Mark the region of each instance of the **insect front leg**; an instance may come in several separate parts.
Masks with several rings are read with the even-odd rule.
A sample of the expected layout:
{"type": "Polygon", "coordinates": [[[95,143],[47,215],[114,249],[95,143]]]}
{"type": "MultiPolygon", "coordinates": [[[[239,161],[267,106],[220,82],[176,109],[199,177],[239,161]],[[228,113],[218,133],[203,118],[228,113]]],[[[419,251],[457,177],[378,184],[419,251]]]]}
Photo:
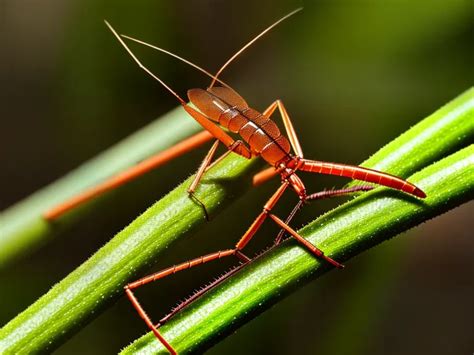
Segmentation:
{"type": "Polygon", "coordinates": [[[209,220],[209,215],[203,202],[198,199],[195,194],[196,189],[206,171],[211,165],[211,163],[217,149],[219,142],[221,142],[227,147],[228,151],[218,158],[216,162],[220,161],[232,152],[240,155],[248,159],[252,158],[252,153],[246,145],[242,141],[234,139],[229,135],[220,127],[214,123],[207,117],[196,110],[184,104],[184,109],[213,136],[217,139],[202,162],[190,186],[187,191],[191,198],[199,204],[203,209],[206,220],[209,220]]]}

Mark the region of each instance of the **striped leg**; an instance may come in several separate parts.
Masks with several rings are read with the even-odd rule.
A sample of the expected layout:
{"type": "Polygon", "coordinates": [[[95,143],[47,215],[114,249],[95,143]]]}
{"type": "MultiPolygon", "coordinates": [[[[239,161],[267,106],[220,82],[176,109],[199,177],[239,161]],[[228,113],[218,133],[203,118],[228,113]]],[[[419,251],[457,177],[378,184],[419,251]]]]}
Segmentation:
{"type": "Polygon", "coordinates": [[[161,166],[174,159],[202,145],[214,137],[207,131],[202,131],[161,152],[160,152],[125,170],[103,181],[51,208],[43,213],[43,218],[48,221],[52,221],[57,219],[69,211],[107,192],[125,184],[156,168],[161,166]]]}
{"type": "Polygon", "coordinates": [[[266,219],[268,217],[271,219],[298,241],[303,246],[317,257],[323,259],[327,262],[336,267],[341,268],[344,266],[329,257],[325,256],[323,252],[301,236],[288,225],[275,215],[271,213],[271,211],[289,185],[289,181],[284,181],[278,189],[267,202],[264,206],[263,210],[257,217],[249,228],[236,245],[237,250],[243,249],[250,241],[266,219]]]}
{"type": "Polygon", "coordinates": [[[176,265],[140,279],[125,286],[125,291],[129,299],[141,318],[142,318],[158,339],[168,350],[172,354],[176,354],[176,351],[161,334],[158,329],[162,325],[170,318],[203,294],[222,282],[241,268],[238,268],[227,274],[182,303],[169,314],[160,320],[158,324],[154,325],[150,318],[146,313],[135,296],[133,290],[150,283],[181,271],[219,259],[232,255],[236,256],[245,264],[252,260],[241,252],[259,229],[267,217],[271,219],[275,222],[282,228],[289,233],[303,246],[316,256],[339,268],[343,267],[341,264],[328,257],[319,249],[302,237],[278,217],[271,213],[271,211],[290,184],[285,181],[270,198],[264,206],[263,210],[260,214],[254,221],[247,231],[236,244],[234,249],[230,249],[213,253],[176,265]]]}
{"type": "MultiPolygon", "coordinates": [[[[226,257],[231,255],[235,255],[245,262],[250,260],[240,252],[234,249],[230,249],[228,250],[220,251],[197,258],[171,267],[142,278],[125,286],[125,291],[127,296],[138,313],[140,317],[144,320],[147,325],[157,338],[168,350],[172,354],[177,354],[176,350],[173,347],[161,334],[158,329],[163,322],[157,325],[154,325],[151,319],[146,313],[134,294],[133,291],[142,286],[176,273],[200,265],[202,265],[208,262],[226,257]]],[[[184,305],[178,309],[173,310],[174,314],[184,307],[184,305]]]]}

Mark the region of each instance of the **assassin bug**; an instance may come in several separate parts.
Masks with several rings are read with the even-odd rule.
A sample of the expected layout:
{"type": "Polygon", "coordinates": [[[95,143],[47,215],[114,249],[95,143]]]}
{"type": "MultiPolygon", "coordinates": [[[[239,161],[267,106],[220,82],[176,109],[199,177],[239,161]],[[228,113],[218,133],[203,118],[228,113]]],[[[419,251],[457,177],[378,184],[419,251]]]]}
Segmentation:
{"type": "MultiPolygon", "coordinates": [[[[204,127],[205,131],[193,137],[178,148],[173,148],[167,152],[168,158],[195,147],[212,138],[216,139],[201,165],[193,181],[188,190],[189,194],[199,202],[194,193],[201,179],[212,162],[219,143],[223,144],[229,149],[223,156],[233,152],[249,159],[260,155],[271,167],[262,171],[254,177],[254,183],[259,184],[279,174],[281,178],[281,185],[265,204],[262,211],[232,249],[218,251],[171,267],[140,279],[127,285],[125,291],[127,296],[140,316],[167,350],[173,354],[177,353],[173,346],[160,334],[158,328],[191,302],[185,302],[155,325],[143,309],[134,294],[134,289],[180,271],[218,259],[234,255],[245,265],[252,260],[242,252],[259,229],[265,220],[269,218],[315,256],[338,268],[343,268],[342,264],[326,255],[319,249],[301,236],[288,225],[291,219],[303,202],[319,198],[369,190],[372,186],[362,186],[346,189],[328,191],[322,194],[307,194],[304,183],[296,173],[300,171],[341,176],[385,186],[402,191],[420,198],[427,197],[423,191],[407,181],[392,175],[363,167],[305,159],[290,118],[282,102],[277,100],[261,113],[250,107],[244,99],[229,86],[218,78],[224,69],[239,55],[258,39],[282,21],[301,10],[297,9],[282,18],[267,28],[244,46],[223,65],[216,74],[212,75],[195,65],[160,48],[152,46],[127,36],[121,36],[106,22],[111,31],[137,64],[176,97],[186,112],[204,127]],[[207,89],[190,89],[187,94],[190,101],[197,109],[193,108],[164,82],[141,63],[124,42],[123,37],[147,45],[173,56],[193,66],[212,78],[211,83],[207,89]],[[271,211],[289,186],[299,196],[300,202],[285,222],[271,211]],[[271,117],[277,108],[282,118],[288,138],[283,135],[271,117]],[[236,141],[228,132],[239,135],[241,139],[236,141]],[[218,82],[223,86],[214,86],[218,82]]],[[[99,189],[92,190],[45,213],[45,218],[51,220],[78,204],[112,187],[120,184],[140,174],[138,170],[145,170],[154,164],[150,163],[143,168],[132,170],[108,181],[99,189]]],[[[281,233],[275,243],[281,242],[281,233]]]]}

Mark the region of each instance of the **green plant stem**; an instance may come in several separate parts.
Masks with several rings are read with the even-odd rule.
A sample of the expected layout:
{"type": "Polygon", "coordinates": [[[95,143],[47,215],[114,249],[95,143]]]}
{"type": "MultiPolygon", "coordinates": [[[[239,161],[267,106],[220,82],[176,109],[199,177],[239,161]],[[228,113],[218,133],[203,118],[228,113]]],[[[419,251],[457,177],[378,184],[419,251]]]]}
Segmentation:
{"type": "Polygon", "coordinates": [[[68,174],[0,213],[0,268],[8,264],[25,253],[29,253],[55,236],[57,232],[67,226],[80,221],[86,210],[90,211],[100,205],[93,203],[88,203],[81,208],[70,211],[67,215],[54,224],[47,223],[41,217],[42,213],[61,202],[150,156],[171,146],[194,133],[198,132],[201,128],[194,120],[190,119],[182,108],[178,107],[94,158],[72,171],[68,174]]]}
{"type": "MultiPolygon", "coordinates": [[[[25,253],[31,252],[49,240],[67,225],[80,221],[81,212],[85,209],[92,210],[97,204],[89,203],[83,207],[72,211],[53,226],[42,219],[41,214],[48,209],[91,186],[151,155],[167,148],[201,129],[198,125],[186,115],[182,108],[178,107],[108,150],[74,170],[67,175],[0,213],[0,269],[25,253]]],[[[405,176],[463,146],[472,134],[474,127],[473,111],[474,107],[474,88],[467,91],[418,124],[413,128],[383,148],[361,165],[405,176]]]]}
{"type": "MultiPolygon", "coordinates": [[[[474,197],[474,144],[434,164],[411,176],[411,180],[427,192],[428,197],[422,201],[385,189],[377,189],[353,200],[326,214],[298,232],[333,258],[345,261],[369,248],[452,208],[470,200],[474,197]]],[[[329,270],[328,266],[291,241],[264,254],[250,265],[198,300],[161,328],[162,335],[181,353],[202,351],[234,331],[240,326],[265,310],[292,291],[329,270]]],[[[146,354],[167,352],[151,332],[144,336],[122,351],[122,354],[141,353],[146,354]]]]}
{"type": "MultiPolygon", "coordinates": [[[[423,167],[442,158],[461,147],[468,145],[474,140],[474,89],[471,88],[416,125],[396,139],[385,146],[361,165],[371,168],[379,169],[406,177],[423,167]]],[[[149,334],[125,349],[124,353],[138,351],[153,352],[157,350],[154,337],[149,334]]],[[[192,341],[186,343],[190,346],[183,345],[183,349],[190,350],[197,348],[204,347],[217,341],[221,336],[213,337],[217,334],[210,334],[204,335],[211,326],[199,334],[204,336],[193,345],[192,341]]],[[[225,329],[228,325],[228,332],[239,326],[231,322],[218,328],[218,333],[227,334],[225,329]]],[[[186,312],[190,314],[200,314],[200,306],[193,306],[186,312]]],[[[459,204],[472,198],[472,189],[466,193],[465,198],[459,204]]],[[[234,308],[233,302],[227,303],[227,299],[219,299],[230,308],[234,308]]],[[[240,319],[245,312],[239,309],[234,316],[240,319]]],[[[318,220],[311,225],[325,225],[325,221],[318,220]]],[[[389,237],[397,234],[397,230],[393,229],[389,237]]],[[[438,215],[447,209],[439,208],[438,215]]],[[[273,294],[279,295],[278,286],[273,294]]],[[[426,215],[429,219],[430,211],[426,210],[426,215]]],[[[180,322],[180,326],[188,326],[180,322]]],[[[370,214],[369,218],[376,218],[370,214]]],[[[357,184],[353,182],[348,185],[357,184]]],[[[209,295],[206,299],[213,297],[209,295]]],[[[186,336],[191,336],[189,332],[186,336]]]]}
{"type": "MultiPolygon", "coordinates": [[[[187,235],[203,222],[201,209],[191,202],[185,191],[188,181],[154,205],[101,249],[90,259],[57,285],[53,289],[5,326],[0,332],[0,351],[9,352],[34,352],[54,349],[82,325],[99,313],[109,303],[122,295],[122,286],[133,279],[154,261],[174,241],[187,235]]],[[[207,175],[205,183],[200,186],[199,196],[204,196],[203,200],[213,214],[218,206],[224,205],[247,189],[250,184],[248,177],[254,172],[255,165],[236,157],[229,157],[207,175]]],[[[445,116],[455,114],[465,116],[458,108],[473,100],[472,89],[454,100],[456,104],[424,129],[433,131],[433,126],[440,128],[440,135],[423,135],[424,131],[417,132],[428,140],[445,139],[445,145],[451,145],[450,140],[468,136],[466,132],[470,132],[472,141],[472,124],[463,120],[458,124],[451,124],[451,129],[457,132],[446,136],[441,134],[447,126],[436,123],[446,120],[445,116]]],[[[418,206],[419,210],[425,211],[419,204],[415,204],[396,193],[396,201],[418,206]]],[[[442,157],[440,151],[431,151],[431,156],[424,158],[430,160],[442,157]]],[[[453,201],[461,203],[456,188],[452,188],[453,201]]],[[[198,345],[202,346],[216,334],[207,337],[203,336],[198,345]]],[[[193,322],[183,327],[192,332],[193,322]]],[[[422,140],[418,139],[415,146],[426,143],[422,140]]],[[[347,243],[358,240],[358,236],[351,240],[345,240],[347,243]]],[[[468,112],[472,116],[472,103],[468,112]]],[[[221,332],[225,328],[218,328],[215,332],[221,332]]],[[[203,328],[202,336],[209,328],[203,328]]],[[[405,176],[415,172],[410,170],[405,176]]],[[[364,203],[359,208],[364,211],[364,203]]],[[[462,138],[465,145],[467,138],[462,138]]],[[[327,247],[323,242],[320,247],[327,247]]],[[[189,342],[182,346],[189,347],[189,342]]],[[[435,211],[440,213],[441,207],[435,211]]],[[[372,212],[369,205],[368,213],[372,212]]],[[[314,259],[310,258],[314,266],[314,259]]]]}
{"type": "MultiPolygon", "coordinates": [[[[436,161],[466,146],[474,141],[474,88],[470,88],[398,137],[386,145],[361,164],[362,166],[406,177],[436,161]]],[[[353,181],[347,185],[352,186],[359,182],[353,181]]]]}
{"type": "MultiPolygon", "coordinates": [[[[190,178],[152,206],[78,268],[22,313],[0,330],[0,353],[30,353],[50,351],[58,346],[67,338],[106,307],[110,303],[123,295],[123,286],[137,277],[158,260],[160,255],[174,242],[189,235],[205,222],[203,209],[188,197],[186,190],[191,182],[190,178]]],[[[200,199],[205,205],[209,214],[213,216],[229,203],[240,196],[251,187],[251,177],[255,172],[258,160],[247,160],[238,156],[230,156],[209,171],[196,192],[200,199]]]]}

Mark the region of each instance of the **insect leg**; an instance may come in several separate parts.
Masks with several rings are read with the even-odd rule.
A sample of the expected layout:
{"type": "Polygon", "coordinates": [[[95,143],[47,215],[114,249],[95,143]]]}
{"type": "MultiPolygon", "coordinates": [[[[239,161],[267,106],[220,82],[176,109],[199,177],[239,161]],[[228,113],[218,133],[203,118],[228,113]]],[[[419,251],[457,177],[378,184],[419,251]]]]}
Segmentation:
{"type": "Polygon", "coordinates": [[[236,140],[229,135],[220,127],[214,123],[207,117],[198,111],[186,105],[183,105],[184,109],[213,136],[217,139],[213,146],[203,161],[193,181],[188,189],[189,196],[200,204],[204,211],[207,220],[210,219],[204,204],[196,197],[194,193],[204,174],[210,166],[213,157],[217,148],[218,143],[221,142],[227,147],[228,151],[221,156],[216,162],[220,161],[231,152],[238,154],[248,159],[252,158],[252,153],[242,141],[236,140]]]}
{"type": "Polygon", "coordinates": [[[281,116],[291,144],[294,151],[298,157],[303,158],[303,152],[296,133],[290,118],[284,105],[281,100],[277,100],[271,104],[263,113],[264,116],[269,118],[274,112],[276,108],[278,108],[281,116]]]}
{"type": "Polygon", "coordinates": [[[258,186],[264,183],[274,177],[280,174],[280,170],[274,167],[270,167],[263,170],[253,176],[253,178],[252,182],[253,186],[258,186]]]}
{"type": "Polygon", "coordinates": [[[112,176],[104,181],[97,184],[84,191],[49,209],[42,214],[43,218],[49,221],[53,221],[69,211],[107,192],[135,179],[151,170],[161,166],[170,161],[198,147],[212,139],[214,137],[207,131],[202,131],[161,152],[160,152],[125,170],[112,176]]]}
{"type": "MultiPolygon", "coordinates": [[[[373,190],[374,186],[368,185],[362,185],[349,188],[333,190],[328,190],[322,191],[308,195],[304,199],[300,199],[286,219],[285,224],[289,225],[292,220],[296,214],[302,207],[306,202],[310,202],[316,200],[341,196],[357,192],[373,190]]],[[[283,239],[287,230],[281,229],[274,242],[275,245],[278,245],[283,239]]]]}
{"type": "Polygon", "coordinates": [[[183,105],[183,108],[200,124],[211,134],[217,139],[223,143],[227,148],[235,153],[240,155],[248,159],[252,157],[251,151],[241,141],[237,141],[229,135],[220,127],[203,114],[191,107],[187,105],[183,105]]]}
{"type": "Polygon", "coordinates": [[[220,277],[216,281],[205,287],[180,304],[161,320],[160,321],[159,325],[163,324],[178,312],[198,298],[203,294],[221,283],[235,273],[252,260],[244,254],[242,253],[242,249],[247,245],[250,240],[255,234],[265,219],[269,212],[274,206],[287,188],[289,183],[285,181],[270,198],[265,205],[263,211],[255,220],[244,235],[240,239],[235,246],[235,250],[227,251],[230,255],[232,251],[240,259],[243,264],[220,277]]]}
{"type": "Polygon", "coordinates": [[[216,141],[210,150],[201,164],[199,168],[193,181],[188,189],[188,193],[194,193],[202,177],[207,170],[212,166],[216,164],[222,160],[226,157],[231,153],[242,148],[248,149],[243,145],[243,142],[239,140],[234,142],[230,147],[227,148],[229,149],[211,164],[212,159],[218,146],[219,140],[216,141]]]}
{"type": "Polygon", "coordinates": [[[332,265],[338,268],[343,268],[344,266],[331,258],[326,256],[320,249],[315,246],[310,242],[301,236],[282,220],[273,214],[269,214],[269,217],[282,228],[286,231],[293,237],[302,245],[306,248],[317,257],[323,259],[332,265]]]}
{"type": "Polygon", "coordinates": [[[155,326],[150,318],[146,313],[134,294],[132,291],[142,286],[176,273],[183,270],[189,269],[195,266],[201,265],[211,261],[219,259],[236,254],[236,250],[232,249],[230,250],[225,250],[206,255],[171,267],[142,278],[125,286],[125,291],[127,296],[138,313],[158,339],[168,350],[172,354],[177,354],[176,351],[160,333],[158,330],[161,324],[155,326]]]}
{"type": "Polygon", "coordinates": [[[246,232],[237,243],[236,248],[241,251],[248,243],[253,237],[268,216],[270,212],[281,197],[289,185],[290,184],[286,181],[281,184],[281,185],[277,190],[270,198],[263,207],[263,211],[259,214],[252,224],[246,232]]]}
{"type": "MultiPolygon", "coordinates": [[[[248,230],[236,245],[234,249],[225,250],[203,256],[163,270],[145,277],[127,285],[125,288],[127,295],[139,314],[154,333],[157,338],[166,346],[163,336],[158,332],[158,328],[166,321],[204,293],[216,286],[231,275],[237,271],[239,267],[202,290],[181,304],[168,315],[166,316],[155,326],[140,305],[133,293],[134,289],[180,271],[218,259],[231,255],[234,255],[242,261],[244,265],[252,260],[242,253],[242,250],[250,240],[263,222],[266,217],[287,188],[289,183],[285,181],[271,197],[264,206],[264,210],[257,218],[248,230]]],[[[174,349],[170,346],[169,350],[173,354],[174,349]]]]}
{"type": "Polygon", "coordinates": [[[198,199],[195,195],[195,191],[204,173],[211,163],[212,159],[214,156],[217,148],[220,141],[216,140],[202,162],[192,182],[187,190],[189,196],[200,205],[203,209],[205,216],[206,220],[209,221],[209,215],[205,206],[203,202],[198,199]]]}

